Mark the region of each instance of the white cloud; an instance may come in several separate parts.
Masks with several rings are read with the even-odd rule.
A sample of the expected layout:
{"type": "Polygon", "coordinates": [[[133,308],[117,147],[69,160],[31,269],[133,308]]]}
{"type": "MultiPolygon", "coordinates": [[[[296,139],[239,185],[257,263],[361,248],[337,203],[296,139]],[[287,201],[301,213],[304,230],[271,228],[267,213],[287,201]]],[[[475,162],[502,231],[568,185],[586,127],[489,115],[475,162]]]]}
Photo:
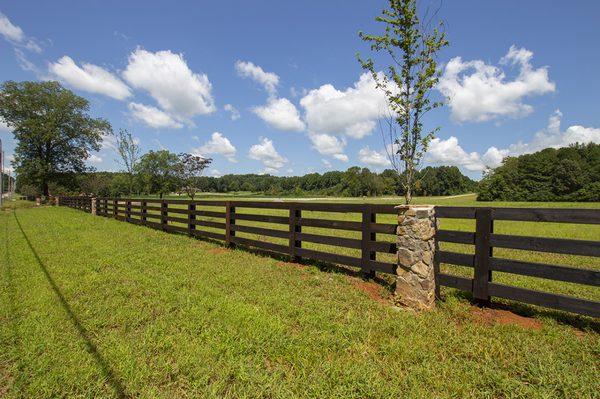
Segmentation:
{"type": "Polygon", "coordinates": [[[99,156],[95,154],[91,154],[89,158],[88,159],[89,162],[97,164],[102,163],[103,159],[99,156]]]}
{"type": "Polygon", "coordinates": [[[437,138],[432,139],[429,145],[429,148],[425,159],[428,163],[442,165],[459,166],[471,171],[481,171],[485,169],[485,166],[482,161],[480,155],[476,152],[467,153],[458,143],[458,139],[452,135],[451,137],[445,140],[437,138]]]}
{"type": "Polygon", "coordinates": [[[237,108],[236,108],[231,104],[225,104],[223,108],[227,111],[230,112],[230,119],[234,121],[240,118],[240,113],[237,108]]]}
{"type": "Polygon", "coordinates": [[[221,177],[222,175],[222,174],[219,170],[215,169],[210,169],[209,171],[209,175],[213,177],[221,177]]]}
{"type": "Polygon", "coordinates": [[[93,64],[85,63],[80,67],[68,56],[64,56],[56,62],[49,64],[49,70],[51,74],[66,83],[78,89],[92,93],[102,94],[119,100],[123,100],[132,94],[128,86],[112,73],[101,67],[93,64]]]}
{"type": "Polygon", "coordinates": [[[25,35],[21,28],[11,23],[11,21],[4,14],[0,13],[0,32],[4,37],[7,40],[14,42],[21,42],[25,39],[25,35]]]}
{"type": "Polygon", "coordinates": [[[279,82],[279,76],[272,72],[266,72],[259,66],[251,62],[243,61],[238,60],[235,64],[235,67],[239,75],[243,77],[247,77],[262,85],[269,94],[269,96],[275,96],[279,82]]]}
{"type": "Polygon", "coordinates": [[[115,135],[112,134],[102,135],[102,139],[101,148],[102,150],[117,151],[117,141],[115,135]]]}
{"type": "Polygon", "coordinates": [[[0,119],[0,133],[8,132],[12,132],[12,129],[8,126],[4,120],[0,119]]]}
{"type": "Polygon", "coordinates": [[[231,162],[237,162],[235,158],[236,153],[236,149],[231,143],[229,139],[218,132],[214,132],[211,136],[210,140],[200,147],[192,150],[195,155],[204,156],[215,154],[219,154],[224,156],[231,162]]]}
{"type": "Polygon", "coordinates": [[[265,106],[256,107],[252,109],[253,112],[270,126],[276,129],[286,131],[303,131],[305,127],[304,123],[300,118],[297,108],[287,98],[270,98],[265,106]]]}
{"type": "Polygon", "coordinates": [[[216,110],[212,93],[212,86],[206,74],[196,74],[188,66],[182,55],[173,53],[169,50],[152,53],[138,47],[129,57],[128,64],[123,74],[126,81],[135,88],[147,91],[157,102],[164,112],[169,114],[171,118],[191,124],[190,118],[197,115],[209,114],[216,110]]]}
{"type": "Polygon", "coordinates": [[[0,12],[0,34],[8,41],[26,48],[27,49],[34,52],[39,53],[42,51],[41,47],[37,44],[36,40],[31,38],[27,38],[23,31],[19,26],[15,25],[9,20],[7,16],[0,12]]]}
{"type": "Polygon", "coordinates": [[[174,119],[170,115],[155,107],[132,102],[127,104],[132,116],[136,119],[144,123],[148,126],[156,129],[163,128],[179,129],[183,127],[183,124],[174,119]]]}
{"type": "Polygon", "coordinates": [[[346,144],[345,138],[340,139],[336,136],[325,134],[309,133],[309,138],[313,144],[313,148],[323,155],[327,155],[344,162],[348,162],[348,158],[346,154],[344,154],[344,148],[346,144]]]}
{"type": "Polygon", "coordinates": [[[371,150],[368,145],[360,150],[358,154],[359,158],[359,161],[365,164],[376,167],[381,167],[390,166],[390,162],[387,154],[385,150],[379,151],[371,150]]]}
{"type": "Polygon", "coordinates": [[[285,157],[281,156],[276,150],[271,139],[266,138],[261,138],[260,143],[252,146],[249,151],[249,158],[260,161],[265,166],[264,173],[277,173],[288,161],[285,157]]]}
{"type": "Polygon", "coordinates": [[[326,168],[331,169],[333,167],[332,163],[328,160],[327,159],[323,159],[321,160],[323,164],[326,168]]]}
{"type": "Polygon", "coordinates": [[[508,156],[516,156],[536,152],[548,148],[561,148],[576,143],[586,144],[590,142],[600,143],[600,128],[588,127],[577,125],[568,127],[564,132],[560,128],[562,113],[558,109],[550,116],[547,128],[536,133],[530,142],[519,142],[503,149],[492,147],[488,148],[482,156],[476,152],[467,153],[462,148],[454,136],[446,140],[432,139],[426,158],[429,163],[459,166],[471,171],[484,171],[487,167],[494,168],[500,166],[504,158],[508,156]]]}
{"type": "Polygon", "coordinates": [[[353,87],[349,87],[342,91],[329,84],[323,85],[317,89],[310,90],[299,102],[305,111],[305,118],[309,131],[320,134],[341,134],[358,139],[370,134],[375,127],[377,119],[388,110],[387,100],[383,92],[376,88],[374,78],[368,73],[363,73],[353,87]]]}
{"type": "Polygon", "coordinates": [[[452,58],[448,63],[437,87],[440,92],[449,98],[449,104],[453,118],[459,122],[472,121],[485,121],[502,117],[521,117],[532,112],[534,107],[523,102],[524,98],[529,96],[546,94],[555,91],[555,83],[550,81],[547,67],[533,68],[531,62],[533,56],[532,52],[523,48],[518,48],[513,45],[508,52],[500,61],[501,65],[519,67],[519,74],[512,80],[508,80],[504,71],[498,67],[486,64],[480,60],[462,62],[461,57],[452,58]]]}

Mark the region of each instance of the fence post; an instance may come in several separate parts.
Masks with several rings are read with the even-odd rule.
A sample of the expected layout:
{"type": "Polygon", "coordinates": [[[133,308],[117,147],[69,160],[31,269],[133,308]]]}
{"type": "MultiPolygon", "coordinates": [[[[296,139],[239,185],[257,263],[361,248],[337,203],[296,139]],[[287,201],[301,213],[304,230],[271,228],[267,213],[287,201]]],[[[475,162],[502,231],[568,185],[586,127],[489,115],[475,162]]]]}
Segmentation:
{"type": "Polygon", "coordinates": [[[109,199],[105,198],[103,200],[103,207],[104,213],[103,211],[103,216],[108,217],[108,200],[109,199]]]}
{"type": "Polygon", "coordinates": [[[299,220],[301,217],[301,210],[299,209],[297,204],[291,203],[289,211],[289,248],[291,260],[295,262],[301,262],[301,257],[297,255],[296,248],[301,248],[302,242],[298,238],[299,233],[301,233],[301,225],[299,225],[299,220]]]}
{"type": "Polygon", "coordinates": [[[196,224],[195,226],[194,222],[196,220],[196,216],[194,212],[196,209],[196,204],[192,202],[191,201],[188,205],[188,235],[192,235],[193,230],[197,229],[196,228],[196,224]]]}
{"type": "Polygon", "coordinates": [[[371,250],[370,246],[370,242],[376,240],[376,234],[371,231],[370,224],[376,222],[376,214],[372,213],[372,208],[370,204],[363,204],[362,217],[362,224],[361,255],[361,266],[362,272],[365,278],[375,278],[375,271],[370,268],[369,261],[376,259],[376,252],[371,250]]]}
{"type": "Polygon", "coordinates": [[[493,231],[493,217],[491,208],[477,208],[475,214],[476,220],[475,243],[475,259],[474,268],[473,291],[473,297],[476,302],[483,305],[489,304],[490,299],[488,285],[491,280],[490,259],[492,255],[491,238],[493,231]]]}
{"type": "Polygon", "coordinates": [[[113,199],[113,217],[116,219],[118,215],[118,209],[117,204],[118,206],[118,201],[117,199],[113,199]]]}
{"type": "Polygon", "coordinates": [[[166,200],[162,200],[161,203],[161,227],[163,231],[166,231],[168,212],[168,204],[166,200]]]}
{"type": "Polygon", "coordinates": [[[436,223],[434,206],[426,205],[419,206],[415,205],[404,205],[395,207],[398,211],[397,242],[397,266],[396,295],[395,302],[416,310],[426,310],[435,307],[435,275],[434,268],[436,223]]]}
{"type": "Polygon", "coordinates": [[[147,216],[147,201],[141,201],[141,215],[140,220],[141,218],[141,222],[144,226],[146,223],[147,219],[146,214],[147,216]]]}
{"type": "Polygon", "coordinates": [[[95,216],[97,215],[97,199],[96,197],[92,197],[91,200],[91,206],[90,213],[95,216]]]}
{"type": "Polygon", "coordinates": [[[129,222],[131,218],[131,200],[126,200],[126,213],[125,217],[127,222],[129,222]]]}
{"type": "Polygon", "coordinates": [[[235,207],[232,206],[230,201],[226,201],[226,246],[233,246],[232,239],[235,235],[235,231],[232,228],[233,225],[235,225],[235,207]]]}

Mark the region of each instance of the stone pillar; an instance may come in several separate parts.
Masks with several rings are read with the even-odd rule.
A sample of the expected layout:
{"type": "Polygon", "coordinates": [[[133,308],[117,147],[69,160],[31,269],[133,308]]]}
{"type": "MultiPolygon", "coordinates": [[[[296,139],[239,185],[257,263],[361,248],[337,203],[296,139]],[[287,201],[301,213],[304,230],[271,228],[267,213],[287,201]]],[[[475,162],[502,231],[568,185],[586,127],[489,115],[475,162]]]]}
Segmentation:
{"type": "Polygon", "coordinates": [[[93,215],[97,215],[97,199],[98,198],[94,197],[92,198],[91,199],[91,214],[93,215]]]}
{"type": "Polygon", "coordinates": [[[55,201],[55,205],[58,206],[60,206],[60,198],[61,197],[58,196],[54,197],[55,201]]]}
{"type": "Polygon", "coordinates": [[[35,202],[36,202],[36,206],[41,206],[42,201],[41,197],[36,197],[35,202]]]}
{"type": "Polygon", "coordinates": [[[398,305],[405,306],[417,310],[425,310],[433,308],[435,304],[435,284],[434,263],[435,245],[434,238],[436,230],[436,224],[434,210],[434,206],[426,205],[402,205],[397,207],[398,213],[397,242],[397,263],[398,261],[395,301],[398,305]]]}

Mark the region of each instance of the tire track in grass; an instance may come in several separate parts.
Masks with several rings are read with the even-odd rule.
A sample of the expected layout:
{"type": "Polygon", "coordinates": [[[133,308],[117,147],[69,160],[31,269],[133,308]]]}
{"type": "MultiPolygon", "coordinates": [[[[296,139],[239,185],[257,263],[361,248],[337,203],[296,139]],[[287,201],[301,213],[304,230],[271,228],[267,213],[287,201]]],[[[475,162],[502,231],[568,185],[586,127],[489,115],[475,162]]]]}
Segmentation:
{"type": "Polygon", "coordinates": [[[84,342],[88,352],[90,353],[100,368],[102,373],[114,391],[115,395],[119,398],[126,398],[131,397],[126,394],[123,384],[99,351],[97,347],[90,338],[89,333],[81,323],[75,314],[45,265],[42,261],[25,232],[18,218],[15,210],[13,210],[13,216],[26,242],[40,269],[44,274],[50,286],[59,300],[61,305],[81,337],[84,342]]]}

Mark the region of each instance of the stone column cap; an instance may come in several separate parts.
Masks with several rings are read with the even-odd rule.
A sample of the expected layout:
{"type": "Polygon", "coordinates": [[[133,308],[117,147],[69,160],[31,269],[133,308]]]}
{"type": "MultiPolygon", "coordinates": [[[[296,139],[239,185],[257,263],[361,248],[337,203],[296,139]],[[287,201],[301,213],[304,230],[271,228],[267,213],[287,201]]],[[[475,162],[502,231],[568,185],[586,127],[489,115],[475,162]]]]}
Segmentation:
{"type": "Polygon", "coordinates": [[[415,205],[410,204],[408,205],[398,205],[393,208],[396,209],[417,209],[415,210],[424,209],[428,209],[433,208],[437,205],[418,204],[413,204],[415,205]]]}

